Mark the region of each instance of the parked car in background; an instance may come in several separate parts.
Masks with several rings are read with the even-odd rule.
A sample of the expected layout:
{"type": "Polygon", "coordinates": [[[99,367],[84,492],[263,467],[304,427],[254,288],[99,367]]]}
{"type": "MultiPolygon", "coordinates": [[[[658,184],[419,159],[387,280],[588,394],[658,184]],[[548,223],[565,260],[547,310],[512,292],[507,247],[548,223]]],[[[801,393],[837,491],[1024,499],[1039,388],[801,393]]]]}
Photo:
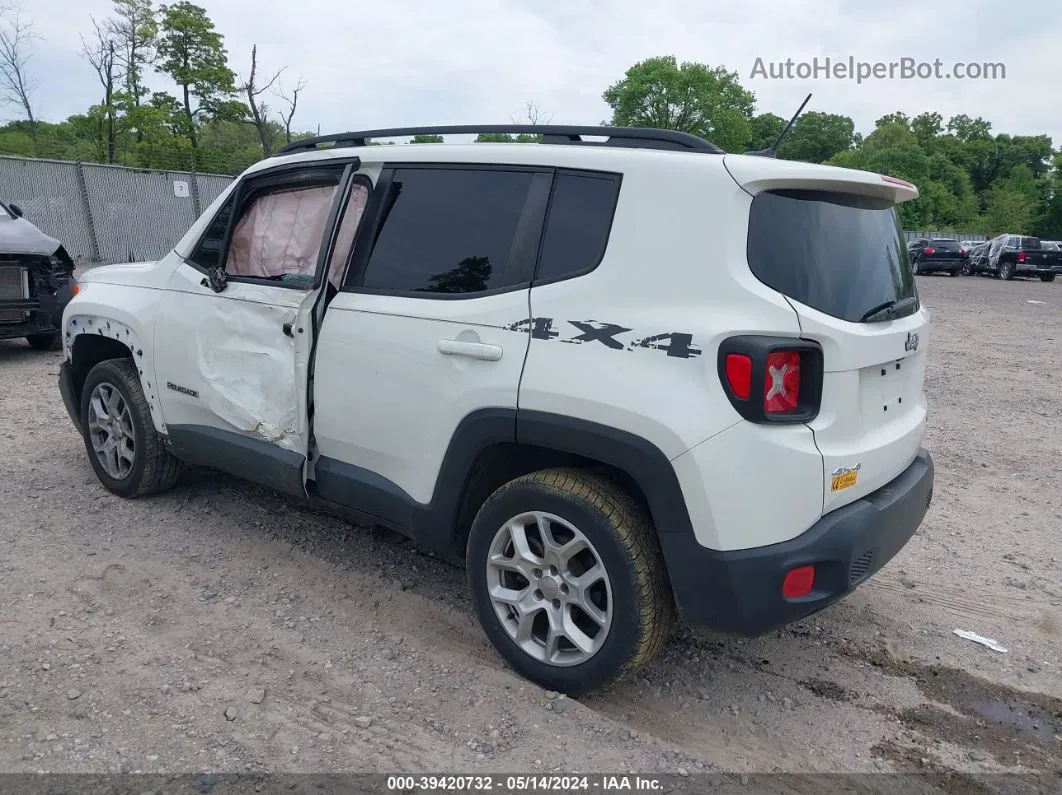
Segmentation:
{"type": "Polygon", "coordinates": [[[915,274],[921,274],[937,272],[945,272],[956,277],[962,270],[967,255],[956,239],[930,239],[926,245],[916,252],[912,260],[912,269],[915,274]]]}
{"type": "Polygon", "coordinates": [[[908,242],[907,246],[907,250],[910,262],[913,263],[917,255],[929,244],[929,240],[926,238],[918,238],[908,242]]]}
{"type": "Polygon", "coordinates": [[[1014,234],[1003,234],[989,241],[987,255],[971,260],[970,272],[975,273],[989,273],[1003,280],[1011,280],[1017,276],[1026,277],[1038,276],[1043,282],[1052,282],[1057,274],[1062,272],[1062,252],[1043,247],[1039,238],[1014,234]]]}
{"type": "Polygon", "coordinates": [[[987,267],[986,263],[988,254],[990,250],[990,241],[981,241],[967,251],[962,270],[962,274],[968,276],[979,272],[983,272],[987,267]]]}
{"type": "Polygon", "coordinates": [[[960,247],[964,249],[967,253],[971,251],[978,246],[986,241],[970,240],[960,241],[960,247]]]}
{"type": "Polygon", "coordinates": [[[1045,241],[1041,240],[1041,248],[1045,251],[1062,251],[1062,246],[1060,246],[1058,242],[1052,241],[1045,241]]]}
{"type": "Polygon", "coordinates": [[[74,263],[59,241],[45,234],[23,217],[23,212],[17,205],[0,202],[0,339],[26,338],[31,346],[40,350],[61,350],[62,312],[75,293],[74,263]]]}

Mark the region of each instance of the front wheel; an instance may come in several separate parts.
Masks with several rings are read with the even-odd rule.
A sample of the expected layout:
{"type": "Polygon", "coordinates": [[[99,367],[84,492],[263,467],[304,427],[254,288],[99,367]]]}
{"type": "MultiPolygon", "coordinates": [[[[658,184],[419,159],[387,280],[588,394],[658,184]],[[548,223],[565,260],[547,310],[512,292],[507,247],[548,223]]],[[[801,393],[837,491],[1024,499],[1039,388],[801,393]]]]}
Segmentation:
{"type": "Polygon", "coordinates": [[[57,332],[27,335],[26,339],[30,346],[36,350],[47,351],[57,351],[62,349],[62,339],[61,332],[57,332]]]}
{"type": "Polygon", "coordinates": [[[175,484],[180,472],[180,463],[165,447],[154,426],[135,365],[129,359],[114,359],[100,362],[88,374],[82,392],[81,418],[84,441],[91,465],[102,484],[111,492],[124,498],[135,498],[167,490],[175,484]]]}
{"type": "Polygon", "coordinates": [[[469,586],[479,621],[492,644],[517,672],[545,688],[576,696],[622,679],[649,663],[663,648],[675,610],[653,524],[643,507],[612,482],[582,470],[548,469],[520,477],[500,487],[481,507],[472,525],[466,553],[469,586]]]}
{"type": "Polygon", "coordinates": [[[1056,274],[1054,273],[1050,273],[1046,274],[1040,274],[1040,279],[1044,282],[1053,282],[1055,278],[1056,274]]]}

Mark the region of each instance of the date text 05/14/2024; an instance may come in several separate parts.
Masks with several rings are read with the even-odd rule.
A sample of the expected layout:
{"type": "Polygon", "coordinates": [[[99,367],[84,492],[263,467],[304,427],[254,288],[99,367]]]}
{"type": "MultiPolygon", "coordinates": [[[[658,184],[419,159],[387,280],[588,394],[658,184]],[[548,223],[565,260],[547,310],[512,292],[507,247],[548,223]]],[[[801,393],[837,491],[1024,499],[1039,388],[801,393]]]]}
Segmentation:
{"type": "Polygon", "coordinates": [[[600,775],[596,776],[574,775],[546,775],[542,774],[497,776],[496,775],[388,776],[386,789],[399,793],[414,793],[444,791],[481,791],[533,793],[612,791],[658,791],[664,788],[659,778],[634,775],[600,775]]]}

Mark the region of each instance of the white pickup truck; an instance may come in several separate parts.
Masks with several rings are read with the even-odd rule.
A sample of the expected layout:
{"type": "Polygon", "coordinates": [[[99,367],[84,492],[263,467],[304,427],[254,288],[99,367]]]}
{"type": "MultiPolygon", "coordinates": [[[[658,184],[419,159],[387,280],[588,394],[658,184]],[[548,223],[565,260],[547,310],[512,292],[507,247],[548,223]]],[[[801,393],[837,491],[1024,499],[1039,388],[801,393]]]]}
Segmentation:
{"type": "Polygon", "coordinates": [[[754,636],[835,603],[887,563],[915,532],[929,506],[935,469],[924,448],[927,311],[919,301],[894,206],[918,195],[914,185],[880,174],[726,153],[699,137],[663,130],[545,126],[368,131],[300,141],[248,170],[210,206],[170,254],[156,262],[107,266],[88,271],[64,314],[60,390],[101,483],[120,497],[139,497],[175,486],[182,462],[209,466],[400,531],[434,552],[464,558],[477,617],[496,648],[520,673],[551,689],[577,695],[643,667],[661,649],[676,611],[689,622],[754,636]],[[541,143],[366,146],[371,137],[517,131],[541,136],[541,143]]]}

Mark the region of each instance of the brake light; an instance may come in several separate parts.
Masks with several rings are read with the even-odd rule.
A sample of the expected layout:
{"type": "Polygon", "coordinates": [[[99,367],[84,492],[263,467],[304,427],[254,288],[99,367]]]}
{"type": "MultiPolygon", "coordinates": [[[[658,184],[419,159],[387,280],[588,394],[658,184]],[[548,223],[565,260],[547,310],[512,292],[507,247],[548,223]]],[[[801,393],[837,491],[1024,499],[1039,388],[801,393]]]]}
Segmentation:
{"type": "Polygon", "coordinates": [[[928,248],[925,248],[923,253],[927,255],[931,255],[935,253],[935,249],[930,247],[926,247],[928,248]]]}
{"type": "Polygon", "coordinates": [[[881,179],[885,182],[904,186],[913,188],[915,186],[913,184],[904,180],[897,178],[885,175],[881,175],[881,179]]]}
{"type": "Polygon", "coordinates": [[[824,369],[822,348],[817,342],[797,338],[760,335],[741,335],[725,339],[720,343],[717,361],[718,374],[728,400],[741,417],[753,423],[788,423],[809,422],[817,416],[821,401],[824,369]]]}
{"type": "Polygon", "coordinates": [[[767,370],[764,381],[764,410],[766,414],[783,414],[795,411],[799,403],[800,373],[800,354],[795,351],[777,351],[769,354],[767,358],[767,370]]]}
{"type": "Polygon", "coordinates": [[[966,249],[962,247],[960,247],[959,251],[960,255],[962,255],[966,253],[966,249]]]}
{"type": "Polygon", "coordinates": [[[1021,264],[1025,262],[1026,258],[1026,254],[1023,250],[1017,253],[1017,263],[1021,264]]]}
{"type": "Polygon", "coordinates": [[[809,565],[795,568],[788,571],[784,579],[782,587],[783,597],[789,599],[801,598],[810,594],[814,587],[815,575],[815,567],[809,565]]]}
{"type": "Polygon", "coordinates": [[[742,354],[730,354],[726,356],[725,366],[727,381],[734,393],[739,399],[746,400],[750,397],[752,378],[752,361],[749,356],[742,354]]]}

